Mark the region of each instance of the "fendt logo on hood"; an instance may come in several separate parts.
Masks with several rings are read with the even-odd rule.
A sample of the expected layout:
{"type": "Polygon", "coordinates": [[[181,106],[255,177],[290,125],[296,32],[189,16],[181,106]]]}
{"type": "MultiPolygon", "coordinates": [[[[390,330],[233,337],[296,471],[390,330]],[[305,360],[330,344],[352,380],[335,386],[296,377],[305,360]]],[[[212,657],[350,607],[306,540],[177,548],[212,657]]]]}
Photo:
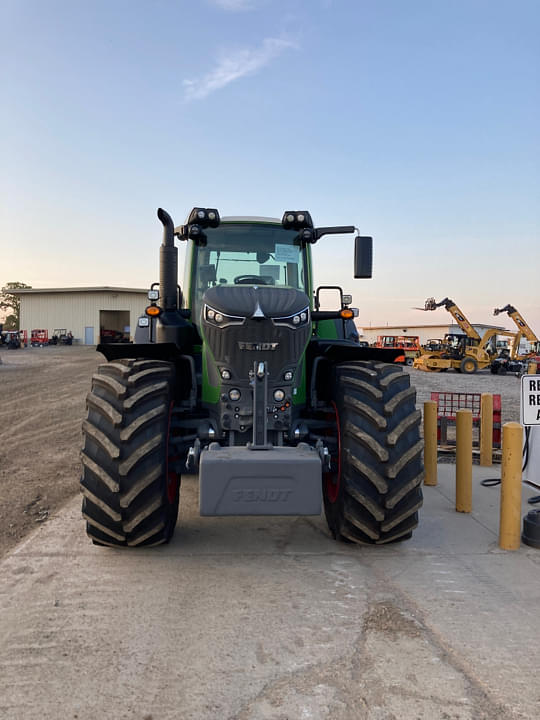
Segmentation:
{"type": "Polygon", "coordinates": [[[238,342],[239,350],[256,351],[275,351],[279,346],[279,342],[238,342]]]}

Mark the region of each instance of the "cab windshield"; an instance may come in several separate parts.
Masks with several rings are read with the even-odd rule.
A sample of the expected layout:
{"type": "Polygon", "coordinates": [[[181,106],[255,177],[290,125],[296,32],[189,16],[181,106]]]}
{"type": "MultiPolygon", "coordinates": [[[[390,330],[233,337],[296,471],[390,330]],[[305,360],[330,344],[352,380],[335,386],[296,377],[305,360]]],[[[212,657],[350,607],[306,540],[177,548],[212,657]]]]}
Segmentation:
{"type": "Polygon", "coordinates": [[[207,246],[194,246],[194,272],[191,303],[193,321],[197,324],[200,314],[203,293],[209,288],[218,285],[267,285],[279,287],[291,287],[307,292],[306,285],[307,281],[304,264],[304,252],[297,237],[299,232],[292,230],[286,230],[280,225],[256,223],[222,223],[218,228],[205,230],[207,237],[207,246]]]}

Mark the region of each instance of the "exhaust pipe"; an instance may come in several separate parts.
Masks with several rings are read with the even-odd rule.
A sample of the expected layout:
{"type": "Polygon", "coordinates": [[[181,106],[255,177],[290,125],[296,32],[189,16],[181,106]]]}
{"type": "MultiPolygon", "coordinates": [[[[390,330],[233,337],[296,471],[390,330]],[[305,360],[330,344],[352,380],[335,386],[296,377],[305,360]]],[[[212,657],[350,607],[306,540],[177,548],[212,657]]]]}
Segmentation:
{"type": "Polygon", "coordinates": [[[177,292],[178,280],[178,251],[174,244],[174,224],[170,215],[160,207],[157,212],[158,217],[163,225],[163,240],[160,250],[160,296],[164,312],[178,309],[178,296],[177,292]]]}

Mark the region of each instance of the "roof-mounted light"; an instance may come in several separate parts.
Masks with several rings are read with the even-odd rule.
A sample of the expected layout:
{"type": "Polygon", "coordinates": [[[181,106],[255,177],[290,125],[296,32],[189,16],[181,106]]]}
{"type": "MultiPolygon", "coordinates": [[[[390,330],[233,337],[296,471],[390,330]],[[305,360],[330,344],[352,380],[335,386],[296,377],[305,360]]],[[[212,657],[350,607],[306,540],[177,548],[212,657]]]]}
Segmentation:
{"type": "Polygon", "coordinates": [[[286,211],[283,216],[282,220],[282,224],[285,229],[289,229],[300,230],[304,228],[313,228],[313,223],[309,212],[305,211],[286,211]]]}
{"type": "Polygon", "coordinates": [[[220,221],[220,217],[217,209],[207,208],[193,208],[188,219],[188,225],[195,224],[199,225],[202,229],[209,227],[215,228],[219,226],[220,221]]]}

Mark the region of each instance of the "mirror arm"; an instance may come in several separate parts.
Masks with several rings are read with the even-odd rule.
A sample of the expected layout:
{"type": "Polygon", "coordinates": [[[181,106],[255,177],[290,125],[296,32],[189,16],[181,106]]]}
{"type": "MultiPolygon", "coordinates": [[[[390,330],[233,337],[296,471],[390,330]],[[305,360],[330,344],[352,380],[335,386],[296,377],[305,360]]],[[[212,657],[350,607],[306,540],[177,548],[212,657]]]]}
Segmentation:
{"type": "Polygon", "coordinates": [[[335,226],[333,227],[325,227],[315,228],[314,233],[314,241],[318,240],[321,236],[328,234],[344,234],[351,233],[355,232],[355,226],[335,226]]]}

